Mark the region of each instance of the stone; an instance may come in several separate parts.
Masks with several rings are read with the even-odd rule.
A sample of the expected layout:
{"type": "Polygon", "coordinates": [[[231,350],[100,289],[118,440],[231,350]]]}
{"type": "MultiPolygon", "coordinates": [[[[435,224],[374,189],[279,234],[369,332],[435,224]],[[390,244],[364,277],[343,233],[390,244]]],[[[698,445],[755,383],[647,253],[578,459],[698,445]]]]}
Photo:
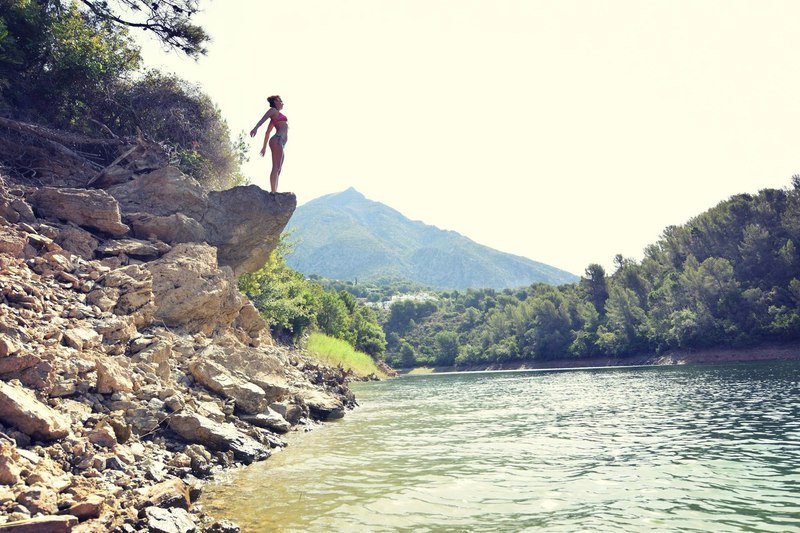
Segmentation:
{"type": "Polygon", "coordinates": [[[205,529],[205,533],[240,533],[241,529],[239,525],[231,521],[226,519],[222,519],[214,522],[209,526],[205,529]]]}
{"type": "Polygon", "coordinates": [[[284,367],[289,364],[283,361],[273,353],[269,353],[264,350],[246,346],[238,342],[227,346],[212,344],[203,349],[199,356],[200,359],[214,362],[233,372],[246,376],[249,381],[255,384],[265,391],[269,403],[278,401],[287,395],[289,391],[284,374],[284,367]]]}
{"type": "Polygon", "coordinates": [[[193,242],[201,243],[206,241],[205,229],[198,221],[181,213],[177,213],[167,216],[160,216],[147,213],[128,213],[125,218],[133,230],[135,236],[140,239],[155,239],[170,244],[193,242]]]}
{"type": "Polygon", "coordinates": [[[0,226],[0,253],[10,255],[14,257],[22,257],[28,241],[24,235],[15,232],[4,226],[0,226]]]}
{"type": "Polygon", "coordinates": [[[97,390],[100,394],[110,394],[116,391],[127,392],[133,391],[134,387],[130,370],[127,368],[128,364],[127,358],[119,357],[107,357],[96,360],[97,382],[96,384],[97,390]]]}
{"type": "Polygon", "coordinates": [[[133,409],[132,412],[126,413],[125,419],[132,433],[139,435],[149,434],[156,430],[162,422],[167,416],[165,412],[158,412],[145,408],[133,409]]]}
{"type": "Polygon", "coordinates": [[[87,304],[96,306],[103,312],[110,312],[117,304],[120,292],[119,289],[108,287],[98,287],[88,293],[86,297],[87,304]]]}
{"type": "Polygon", "coordinates": [[[14,426],[27,435],[40,440],[51,440],[63,438],[69,434],[69,422],[48,406],[38,400],[31,394],[20,386],[0,381],[0,421],[8,425],[14,426]]]}
{"type": "Polygon", "coordinates": [[[107,240],[96,249],[96,253],[98,257],[117,256],[122,255],[144,261],[149,261],[158,258],[169,250],[170,246],[162,242],[153,243],[134,239],[123,239],[121,240],[107,240]]]}
{"type": "Polygon", "coordinates": [[[244,305],[245,297],[239,293],[236,282],[230,269],[218,269],[216,262],[216,251],[213,247],[203,244],[178,244],[168,253],[160,259],[147,263],[144,267],[152,273],[152,283],[156,306],[155,319],[162,321],[167,327],[181,327],[192,333],[200,332],[209,334],[220,327],[227,327],[233,322],[244,305]]]}
{"type": "Polygon", "coordinates": [[[112,165],[105,168],[96,176],[87,182],[87,186],[102,189],[128,181],[134,177],[134,170],[118,165],[112,165]]]}
{"type": "Polygon", "coordinates": [[[113,448],[117,443],[117,439],[113,427],[107,426],[100,426],[88,432],[88,441],[95,445],[107,448],[113,448]]]}
{"type": "Polygon", "coordinates": [[[70,506],[67,511],[68,514],[76,517],[81,521],[99,517],[103,508],[105,499],[102,495],[96,494],[90,494],[80,501],[77,502],[70,506]]]}
{"type": "Polygon", "coordinates": [[[5,194],[9,191],[2,190],[0,193],[0,217],[12,223],[17,223],[34,222],[35,218],[29,205],[23,199],[15,198],[9,194],[5,194]]]}
{"type": "Polygon", "coordinates": [[[171,416],[169,423],[170,429],[189,442],[200,444],[217,451],[232,451],[236,459],[247,464],[256,461],[266,459],[270,454],[269,450],[254,439],[241,432],[231,424],[215,422],[198,414],[184,411],[171,416]]]}
{"type": "Polygon", "coordinates": [[[113,308],[115,314],[123,316],[132,316],[137,327],[142,327],[148,325],[152,322],[156,307],[152,275],[148,269],[138,265],[131,265],[114,269],[103,276],[100,281],[107,287],[117,291],[117,301],[113,308]]]}
{"type": "Polygon", "coordinates": [[[151,345],[135,354],[131,359],[135,361],[144,361],[153,365],[157,377],[164,381],[170,379],[170,368],[169,361],[172,355],[172,346],[166,342],[161,341],[151,345]]]}
{"type": "Polygon", "coordinates": [[[268,404],[267,397],[263,389],[248,381],[233,375],[220,365],[213,362],[201,359],[195,359],[189,365],[189,369],[192,375],[198,382],[228,399],[234,400],[236,407],[248,414],[256,414],[264,411],[268,404]]]}
{"type": "Polygon", "coordinates": [[[33,514],[39,513],[46,514],[54,514],[58,512],[57,499],[56,493],[43,485],[36,485],[26,489],[19,494],[16,501],[27,509],[33,514]]]}
{"type": "Polygon", "coordinates": [[[113,186],[107,189],[108,193],[116,199],[124,212],[128,213],[137,212],[144,212],[160,216],[167,216],[180,212],[192,218],[199,219],[207,208],[207,197],[201,185],[190,177],[185,175],[175,167],[167,166],[139,176],[135,179],[122,184],[113,186]]]}
{"type": "Polygon", "coordinates": [[[114,470],[124,472],[126,469],[124,462],[120,458],[115,455],[112,455],[106,458],[106,463],[105,468],[110,470],[114,470]]]}
{"type": "Polygon", "coordinates": [[[192,472],[195,476],[202,477],[210,475],[212,470],[212,455],[202,446],[195,444],[191,444],[185,448],[185,453],[190,459],[190,467],[192,472]]]}
{"type": "Polygon", "coordinates": [[[237,277],[245,273],[256,271],[266,263],[270,254],[277,246],[279,237],[292,215],[297,205],[295,194],[289,193],[271,194],[255,185],[246,185],[232,188],[224,191],[208,193],[208,209],[203,216],[201,222],[206,231],[208,243],[217,247],[219,264],[223,266],[230,266],[237,277]]]}
{"type": "Polygon", "coordinates": [[[301,418],[307,414],[304,411],[304,406],[298,405],[294,403],[270,403],[270,408],[279,414],[288,422],[292,425],[298,424],[301,418]]]}
{"type": "Polygon", "coordinates": [[[185,510],[178,508],[163,509],[152,505],[145,510],[145,516],[147,523],[148,531],[152,533],[192,533],[196,531],[196,527],[193,522],[189,513],[185,510]]]}
{"type": "Polygon", "coordinates": [[[191,464],[191,457],[184,453],[177,452],[170,459],[167,464],[170,466],[180,468],[190,468],[191,464]]]}
{"type": "Polygon", "coordinates": [[[14,354],[19,351],[19,347],[15,341],[10,337],[4,334],[0,334],[0,357],[6,357],[14,354]]]}
{"type": "Polygon", "coordinates": [[[276,376],[271,376],[262,374],[258,374],[251,377],[251,380],[260,387],[264,391],[268,399],[268,403],[278,402],[284,398],[289,394],[289,388],[283,379],[276,376]]]}
{"type": "Polygon", "coordinates": [[[101,190],[95,190],[43,187],[36,190],[29,198],[35,213],[42,218],[55,218],[72,222],[76,225],[93,229],[116,236],[125,235],[130,229],[121,222],[120,206],[112,196],[101,190]]]}
{"type": "Polygon", "coordinates": [[[242,330],[251,338],[257,338],[263,332],[268,331],[268,325],[258,310],[252,302],[248,300],[245,303],[233,324],[234,328],[242,330]]]}
{"type": "Polygon", "coordinates": [[[0,507],[10,502],[15,501],[15,495],[12,489],[4,486],[0,486],[0,507]]]}
{"type": "Polygon", "coordinates": [[[291,428],[291,424],[280,414],[269,409],[268,412],[254,415],[244,415],[240,417],[242,420],[255,426],[270,430],[277,433],[287,433],[291,428]]]}
{"type": "Polygon", "coordinates": [[[60,515],[58,516],[44,516],[10,522],[0,525],[0,533],[69,533],[78,523],[78,518],[70,515],[60,515]]]}
{"type": "Polygon", "coordinates": [[[92,329],[80,327],[65,329],[62,339],[65,345],[73,348],[78,351],[88,350],[89,349],[98,347],[102,341],[102,337],[99,333],[92,329]]]}
{"type": "Polygon", "coordinates": [[[169,397],[164,400],[165,406],[170,412],[175,412],[179,411],[183,409],[185,405],[182,399],[179,396],[175,395],[169,397]]]}
{"type": "Polygon", "coordinates": [[[191,502],[188,485],[180,479],[176,478],[172,478],[147,488],[143,491],[142,495],[145,501],[147,506],[155,506],[163,508],[170,508],[175,507],[187,510],[189,509],[191,502]]]}
{"type": "Polygon", "coordinates": [[[3,440],[0,440],[0,485],[16,485],[22,481],[21,476],[22,469],[18,463],[14,447],[3,440]]]}
{"type": "Polygon", "coordinates": [[[345,411],[342,401],[330,394],[318,389],[303,389],[300,395],[308,407],[312,417],[319,420],[332,420],[344,417],[345,411]]]}
{"type": "Polygon", "coordinates": [[[106,420],[114,433],[116,441],[120,443],[127,443],[132,434],[132,428],[125,421],[123,416],[113,414],[106,420]]]}
{"type": "Polygon", "coordinates": [[[71,486],[72,481],[71,477],[60,469],[45,461],[40,461],[40,464],[37,464],[34,471],[28,475],[25,481],[28,485],[43,485],[57,494],[65,490],[71,486]]]}
{"type": "Polygon", "coordinates": [[[94,253],[99,244],[98,240],[89,232],[81,228],[73,226],[65,226],[60,228],[57,236],[55,242],[65,250],[83,258],[83,259],[90,260],[94,258],[94,253]]]}
{"type": "MultiPolygon", "coordinates": [[[[52,363],[48,361],[38,360],[34,364],[19,371],[10,372],[4,375],[2,379],[14,380],[18,380],[26,387],[39,390],[47,391],[51,390],[54,384],[54,367],[52,363]]],[[[18,356],[14,356],[8,358],[0,359],[0,365],[5,361],[13,360],[18,358],[18,356]]]]}
{"type": "Polygon", "coordinates": [[[130,316],[113,316],[111,317],[93,320],[92,324],[96,332],[102,335],[103,342],[107,344],[127,344],[130,339],[138,334],[134,318],[130,316]]]}

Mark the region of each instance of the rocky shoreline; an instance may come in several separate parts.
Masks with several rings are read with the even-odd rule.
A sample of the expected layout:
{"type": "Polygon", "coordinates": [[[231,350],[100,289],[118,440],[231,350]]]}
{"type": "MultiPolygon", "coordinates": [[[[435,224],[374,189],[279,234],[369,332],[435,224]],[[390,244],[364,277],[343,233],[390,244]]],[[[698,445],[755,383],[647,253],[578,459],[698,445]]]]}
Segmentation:
{"type": "Polygon", "coordinates": [[[34,181],[0,168],[0,532],[237,531],[235,524],[210,519],[191,506],[201,491],[201,480],[222,469],[264,459],[285,443],[281,434],[341,415],[356,402],[341,371],[324,367],[295,350],[277,345],[255,307],[237,289],[235,277],[263,265],[297,204],[293,194],[271,195],[252,185],[221,192],[205,192],[196,182],[169,165],[159,148],[139,141],[108,148],[107,164],[89,172],[51,158],[31,165],[43,169],[34,181]]]}

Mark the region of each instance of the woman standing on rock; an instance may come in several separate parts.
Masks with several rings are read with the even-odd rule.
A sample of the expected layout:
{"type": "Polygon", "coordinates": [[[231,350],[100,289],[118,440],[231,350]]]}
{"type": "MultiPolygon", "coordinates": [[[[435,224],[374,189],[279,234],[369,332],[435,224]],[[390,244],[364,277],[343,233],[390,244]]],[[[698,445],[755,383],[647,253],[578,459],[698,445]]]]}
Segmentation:
{"type": "Polygon", "coordinates": [[[278,181],[281,171],[284,158],[284,148],[288,139],[288,118],[280,112],[283,107],[283,103],[279,95],[275,95],[268,98],[270,108],[258,122],[254,128],[250,132],[251,137],[255,137],[259,127],[266,121],[270,120],[264,139],[264,143],[260,152],[261,157],[265,156],[267,145],[269,145],[272,156],[272,170],[270,174],[270,184],[272,194],[277,192],[278,181]],[[271,139],[269,136],[274,126],[276,133],[271,139]]]}

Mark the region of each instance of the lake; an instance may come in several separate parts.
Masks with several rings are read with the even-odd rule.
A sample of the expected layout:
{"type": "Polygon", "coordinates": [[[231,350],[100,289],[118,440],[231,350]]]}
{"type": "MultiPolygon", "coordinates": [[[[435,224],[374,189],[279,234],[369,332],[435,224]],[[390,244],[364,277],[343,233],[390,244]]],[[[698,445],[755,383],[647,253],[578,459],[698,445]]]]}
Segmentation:
{"type": "Polygon", "coordinates": [[[412,376],[354,386],[361,406],[339,421],[293,437],[291,446],[266,461],[228,474],[217,485],[209,486],[200,502],[213,515],[233,519],[248,531],[800,531],[800,361],[767,363],[440,374],[412,376]]]}

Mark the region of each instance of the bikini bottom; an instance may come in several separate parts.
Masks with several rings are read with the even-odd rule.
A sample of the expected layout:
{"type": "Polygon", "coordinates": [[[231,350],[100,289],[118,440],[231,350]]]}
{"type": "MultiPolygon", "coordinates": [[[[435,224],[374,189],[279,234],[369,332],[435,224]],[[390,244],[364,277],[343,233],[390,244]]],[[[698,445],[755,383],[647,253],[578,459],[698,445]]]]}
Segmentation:
{"type": "Polygon", "coordinates": [[[273,137],[273,139],[277,139],[281,144],[282,147],[285,147],[286,144],[288,139],[284,136],[279,133],[276,133],[273,137]]]}

